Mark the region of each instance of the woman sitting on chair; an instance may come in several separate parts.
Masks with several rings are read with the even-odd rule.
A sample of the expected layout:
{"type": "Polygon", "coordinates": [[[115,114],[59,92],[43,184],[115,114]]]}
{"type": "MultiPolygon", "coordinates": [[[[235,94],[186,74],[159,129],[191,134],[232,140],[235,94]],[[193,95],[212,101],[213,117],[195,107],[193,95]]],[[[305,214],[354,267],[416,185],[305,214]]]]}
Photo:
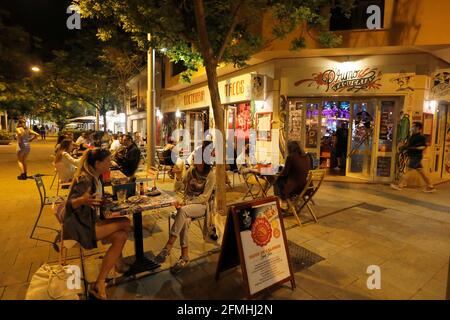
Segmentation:
{"type": "Polygon", "coordinates": [[[306,185],[308,174],[311,169],[311,162],[310,158],[302,149],[297,142],[291,140],[288,144],[288,155],[286,159],[285,165],[276,182],[274,188],[275,194],[283,200],[291,197],[300,194],[306,185]]]}
{"type": "MultiPolygon", "coordinates": [[[[175,203],[177,211],[174,223],[170,231],[170,237],[167,243],[160,253],[157,255],[156,260],[159,263],[163,263],[169,255],[174,243],[179,236],[180,238],[181,256],[177,263],[171,267],[171,273],[177,273],[187,266],[189,262],[188,249],[188,232],[190,219],[204,216],[206,214],[207,204],[212,194],[215,182],[214,172],[211,165],[205,163],[204,159],[197,152],[195,156],[199,155],[200,160],[194,159],[194,165],[189,168],[183,180],[185,188],[184,201],[175,203]]],[[[201,150],[203,155],[206,148],[211,142],[207,140],[203,145],[201,150]]]]}
{"type": "Polygon", "coordinates": [[[74,144],[72,140],[66,139],[61,141],[61,142],[55,156],[54,165],[58,173],[60,183],[64,183],[71,182],[73,178],[78,166],[79,166],[80,160],[75,158],[70,155],[74,148],[74,144]]]}
{"type": "Polygon", "coordinates": [[[63,233],[65,240],[76,240],[84,249],[92,249],[97,247],[97,241],[101,240],[111,244],[104,256],[100,271],[95,284],[90,293],[97,298],[103,300],[107,299],[105,279],[112,268],[115,267],[117,272],[122,273],[126,272],[127,267],[122,259],[122,250],[127,239],[130,228],[130,221],[126,218],[118,218],[110,221],[106,220],[99,220],[100,212],[100,207],[102,203],[103,187],[100,176],[109,169],[111,160],[110,153],[108,150],[94,149],[85,152],[80,162],[80,166],[73,181],[66,205],[66,210],[64,218],[63,233]]]}

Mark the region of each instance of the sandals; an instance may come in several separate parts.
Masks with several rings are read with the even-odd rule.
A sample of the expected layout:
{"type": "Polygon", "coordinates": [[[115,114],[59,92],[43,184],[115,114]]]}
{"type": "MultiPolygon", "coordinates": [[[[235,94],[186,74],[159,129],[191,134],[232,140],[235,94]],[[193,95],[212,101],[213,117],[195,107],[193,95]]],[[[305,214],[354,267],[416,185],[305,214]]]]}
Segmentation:
{"type": "Polygon", "coordinates": [[[163,248],[160,253],[156,256],[154,260],[159,264],[161,264],[165,262],[167,258],[170,254],[170,250],[166,249],[168,248],[163,248]]]}
{"type": "Polygon", "coordinates": [[[170,272],[173,274],[176,274],[183,270],[189,263],[189,259],[188,257],[184,257],[182,256],[177,262],[177,263],[170,268],[170,272]]]}
{"type": "Polygon", "coordinates": [[[98,290],[96,286],[96,284],[94,284],[93,287],[90,288],[89,292],[90,296],[96,298],[98,300],[108,300],[106,293],[104,294],[106,295],[101,295],[98,290]]]}

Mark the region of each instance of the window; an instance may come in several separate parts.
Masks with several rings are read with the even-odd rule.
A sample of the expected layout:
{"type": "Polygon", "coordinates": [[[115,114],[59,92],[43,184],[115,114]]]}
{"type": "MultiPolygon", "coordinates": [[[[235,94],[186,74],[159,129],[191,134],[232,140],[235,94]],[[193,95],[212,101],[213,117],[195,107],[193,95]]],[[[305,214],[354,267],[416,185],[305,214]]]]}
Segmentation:
{"type": "Polygon", "coordinates": [[[187,70],[187,67],[182,63],[184,62],[180,61],[178,62],[172,62],[171,65],[171,76],[173,77],[187,70]]]}
{"type": "Polygon", "coordinates": [[[367,13],[368,7],[374,5],[378,6],[381,10],[381,28],[385,27],[384,26],[384,20],[385,0],[356,0],[353,8],[351,11],[351,17],[347,18],[341,10],[340,8],[335,8],[331,10],[330,27],[330,31],[340,31],[347,30],[364,29],[368,29],[367,24],[368,20],[374,13],[367,13]]]}

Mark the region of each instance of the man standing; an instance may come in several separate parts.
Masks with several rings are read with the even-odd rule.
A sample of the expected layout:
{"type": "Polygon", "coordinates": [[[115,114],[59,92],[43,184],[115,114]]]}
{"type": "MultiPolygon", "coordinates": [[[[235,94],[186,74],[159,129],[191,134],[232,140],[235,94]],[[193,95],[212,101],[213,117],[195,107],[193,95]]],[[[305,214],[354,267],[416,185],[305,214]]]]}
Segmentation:
{"type": "Polygon", "coordinates": [[[338,164],[334,169],[334,170],[338,171],[345,170],[346,166],[347,149],[348,139],[348,131],[347,124],[346,122],[342,122],[340,128],[337,129],[336,134],[336,156],[338,164]]]}
{"type": "Polygon", "coordinates": [[[427,187],[422,191],[429,193],[437,191],[423,170],[421,163],[423,156],[423,151],[427,148],[426,141],[426,137],[422,133],[423,125],[419,122],[414,122],[411,131],[411,136],[408,140],[407,144],[400,148],[400,152],[406,152],[409,158],[408,166],[408,170],[401,178],[399,184],[391,184],[391,188],[397,190],[401,190],[407,186],[407,182],[413,171],[417,171],[426,184],[427,187]]]}

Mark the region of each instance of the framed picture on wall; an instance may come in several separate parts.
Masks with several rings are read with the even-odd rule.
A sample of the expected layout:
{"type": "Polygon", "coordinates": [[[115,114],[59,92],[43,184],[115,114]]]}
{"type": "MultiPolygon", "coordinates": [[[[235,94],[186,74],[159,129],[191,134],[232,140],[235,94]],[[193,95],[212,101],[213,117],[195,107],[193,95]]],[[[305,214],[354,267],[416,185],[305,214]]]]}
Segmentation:
{"type": "Polygon", "coordinates": [[[257,140],[262,141],[271,141],[272,119],[272,112],[266,112],[264,113],[257,113],[256,116],[256,122],[257,140]]]}

